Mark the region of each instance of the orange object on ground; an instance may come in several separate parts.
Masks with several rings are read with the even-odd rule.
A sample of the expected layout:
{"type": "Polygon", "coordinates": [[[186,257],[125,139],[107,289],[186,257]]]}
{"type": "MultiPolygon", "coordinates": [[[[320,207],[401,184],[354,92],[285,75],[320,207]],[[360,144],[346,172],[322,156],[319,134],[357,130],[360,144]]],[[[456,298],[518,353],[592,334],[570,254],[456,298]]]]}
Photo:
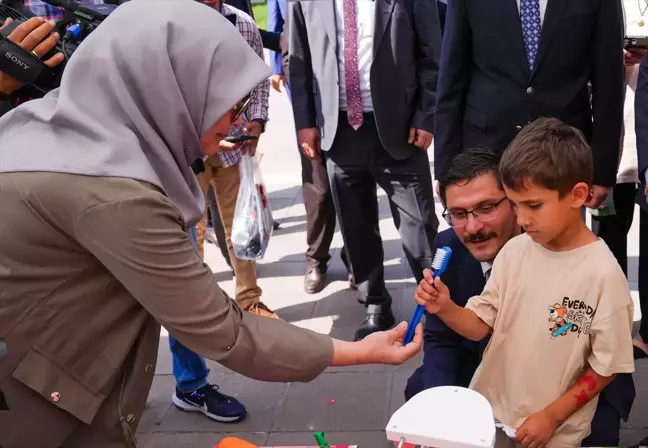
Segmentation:
{"type": "Polygon", "coordinates": [[[244,440],[238,438],[232,437],[226,437],[214,448],[259,448],[259,447],[244,440]]]}

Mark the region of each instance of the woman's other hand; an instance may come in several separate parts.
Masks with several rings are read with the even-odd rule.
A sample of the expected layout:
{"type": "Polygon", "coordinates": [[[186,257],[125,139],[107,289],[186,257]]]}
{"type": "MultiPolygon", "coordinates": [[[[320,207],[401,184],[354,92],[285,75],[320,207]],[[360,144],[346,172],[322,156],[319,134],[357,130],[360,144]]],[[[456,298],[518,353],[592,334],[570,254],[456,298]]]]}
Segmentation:
{"type": "MultiPolygon", "coordinates": [[[[53,33],[55,23],[46,21],[39,17],[34,17],[21,24],[9,34],[8,38],[19,46],[24,50],[40,58],[49,52],[56,44],[60,37],[58,33],[53,33]]],[[[0,91],[6,94],[10,94],[24,85],[20,81],[0,71],[0,91]]],[[[60,52],[42,62],[50,67],[54,67],[60,64],[64,59],[64,55],[60,52]]],[[[14,21],[9,17],[4,23],[0,29],[4,28],[14,21]]]]}
{"type": "Polygon", "coordinates": [[[376,358],[371,361],[374,363],[400,365],[414,356],[421,350],[422,342],[423,328],[421,324],[418,324],[415,330],[415,335],[411,344],[403,345],[403,341],[406,335],[408,327],[408,322],[401,322],[399,325],[387,331],[373,333],[363,339],[360,343],[365,344],[367,352],[376,358]]]}
{"type": "Polygon", "coordinates": [[[359,342],[349,342],[334,339],[334,354],[331,366],[342,366],[366,364],[386,364],[399,365],[413,357],[421,350],[423,329],[421,324],[417,325],[412,342],[404,346],[402,342],[406,334],[408,326],[407,322],[403,322],[391,330],[373,333],[359,342]]]}

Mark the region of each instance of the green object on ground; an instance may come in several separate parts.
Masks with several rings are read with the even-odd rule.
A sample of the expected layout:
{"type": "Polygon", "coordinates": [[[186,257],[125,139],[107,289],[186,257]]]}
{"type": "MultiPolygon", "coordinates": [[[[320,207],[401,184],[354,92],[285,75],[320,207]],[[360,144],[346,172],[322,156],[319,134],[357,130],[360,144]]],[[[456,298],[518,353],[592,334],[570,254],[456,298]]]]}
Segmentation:
{"type": "Polygon", "coordinates": [[[313,434],[319,446],[319,448],[330,448],[330,446],[326,440],[322,431],[320,431],[313,434]]]}

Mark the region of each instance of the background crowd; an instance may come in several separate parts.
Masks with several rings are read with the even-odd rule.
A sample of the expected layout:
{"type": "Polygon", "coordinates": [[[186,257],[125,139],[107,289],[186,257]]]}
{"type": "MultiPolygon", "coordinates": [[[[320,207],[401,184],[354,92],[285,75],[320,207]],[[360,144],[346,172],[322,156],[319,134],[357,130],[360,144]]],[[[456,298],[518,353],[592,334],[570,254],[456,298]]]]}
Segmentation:
{"type": "MultiPolygon", "coordinates": [[[[593,168],[591,193],[584,202],[583,213],[591,215],[591,230],[604,241],[627,277],[629,268],[627,236],[634,219],[639,219],[639,296],[642,315],[648,315],[648,58],[648,24],[644,20],[648,5],[644,0],[494,0],[487,2],[464,0],[333,0],[329,2],[269,0],[267,30],[256,24],[250,1],[201,0],[227,18],[262,60],[269,49],[272,75],[256,86],[241,106],[228,135],[251,135],[260,139],[237,144],[201,138],[202,147],[215,145],[197,179],[208,206],[201,222],[191,229],[198,252],[203,257],[205,240],[218,245],[236,277],[233,297],[244,312],[278,321],[282,317],[263,302],[254,261],[237,259],[232,249],[231,234],[240,177],[238,163],[245,154],[254,156],[269,119],[269,89],[285,92],[292,105],[298,148],[287,149],[300,158],[306,224],[304,291],[310,295],[325,290],[333,235],[339,225],[344,245],[340,255],[348,273],[348,281],[366,315],[354,334],[356,342],[395,325],[391,296],[385,282],[384,251],[379,227],[377,188],[385,192],[411,273],[418,283],[425,282],[424,270],[430,267],[437,247],[452,246],[454,260],[445,278],[455,303],[463,307],[487,285],[492,264],[503,247],[522,232],[515,208],[508,202],[498,171],[500,155],[527,125],[542,117],[554,117],[580,131],[591,149],[593,168]],[[630,46],[623,41],[626,36],[645,38],[646,45],[630,46]],[[439,232],[438,213],[446,219],[451,229],[439,232]],[[430,169],[428,150],[434,152],[434,168],[430,169]],[[457,215],[467,221],[457,226],[457,215]]],[[[468,386],[483,357],[488,338],[473,341],[460,335],[431,313],[425,317],[424,363],[409,380],[404,394],[408,399],[422,390],[441,385],[468,386]]],[[[201,412],[217,422],[238,422],[247,416],[245,405],[207,381],[209,370],[203,357],[169,336],[176,386],[171,399],[179,409],[201,412]]],[[[601,392],[585,446],[618,446],[621,421],[627,420],[636,393],[630,372],[620,372],[601,392]]],[[[24,0],[24,6],[47,20],[60,20],[61,10],[38,0],[24,0]]],[[[648,358],[648,321],[644,319],[633,341],[634,359],[648,358]]]]}

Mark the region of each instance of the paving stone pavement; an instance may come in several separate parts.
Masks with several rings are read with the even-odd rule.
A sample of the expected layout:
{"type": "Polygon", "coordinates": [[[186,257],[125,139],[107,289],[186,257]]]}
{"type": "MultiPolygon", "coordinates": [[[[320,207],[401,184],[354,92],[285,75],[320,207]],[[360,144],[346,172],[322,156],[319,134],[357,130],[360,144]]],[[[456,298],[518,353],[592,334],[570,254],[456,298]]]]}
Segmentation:
{"type": "MultiPolygon", "coordinates": [[[[390,416],[404,402],[403,391],[407,378],[421,362],[420,356],[399,367],[373,366],[328,369],[321,377],[308,384],[263,383],[242,377],[211,361],[210,382],[218,384],[223,392],[233,395],[245,404],[249,412],[248,419],[237,424],[222,424],[211,421],[199,414],[180,412],[170,404],[174,385],[167,333],[162,330],[156,375],[145,413],[139,426],[137,436],[143,448],[213,448],[225,435],[236,435],[256,444],[272,446],[313,444],[313,431],[324,430],[330,443],[353,443],[362,448],[386,448],[392,445],[385,440],[384,429],[390,416]]],[[[355,293],[348,289],[344,267],[338,257],[342,242],[339,232],[334,236],[328,286],[320,294],[308,295],[303,291],[305,236],[305,214],[301,192],[300,168],[289,102],[284,95],[273,92],[271,96],[270,121],[260,143],[262,173],[270,195],[274,216],[282,226],[276,231],[264,260],[258,263],[259,283],[264,292],[262,299],[284,319],[302,327],[350,340],[358,324],[362,321],[364,308],[355,301],[355,293]]],[[[385,248],[386,277],[398,318],[408,320],[414,308],[413,295],[415,284],[409,273],[384,193],[380,192],[380,226],[385,248]]],[[[639,362],[635,376],[637,395],[629,424],[623,427],[622,446],[632,445],[648,435],[648,362],[639,362]]],[[[224,290],[233,294],[232,276],[216,247],[208,244],[205,249],[207,261],[224,290]]],[[[631,284],[636,300],[638,230],[635,222],[629,247],[631,284]]]]}

